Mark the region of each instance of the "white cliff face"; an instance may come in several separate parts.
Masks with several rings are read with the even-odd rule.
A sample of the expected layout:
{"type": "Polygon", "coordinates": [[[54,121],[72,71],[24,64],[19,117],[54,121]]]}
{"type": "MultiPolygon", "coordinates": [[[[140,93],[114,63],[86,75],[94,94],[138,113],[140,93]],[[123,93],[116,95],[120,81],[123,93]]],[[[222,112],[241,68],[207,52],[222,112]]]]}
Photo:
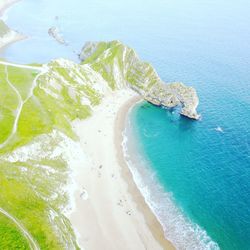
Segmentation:
{"type": "Polygon", "coordinates": [[[10,29],[1,19],[0,22],[0,48],[1,48],[11,43],[25,38],[24,36],[15,31],[10,29]]]}
{"type": "Polygon", "coordinates": [[[81,61],[83,61],[94,53],[97,47],[98,43],[96,42],[86,42],[84,46],[84,50],[80,53],[79,57],[81,61]]]}
{"type": "Polygon", "coordinates": [[[149,63],[141,61],[134,50],[124,45],[118,41],[114,41],[110,42],[95,42],[93,43],[89,42],[84,46],[80,55],[80,59],[82,60],[84,65],[88,65],[103,76],[103,77],[109,84],[112,89],[123,88],[128,86],[141,95],[144,99],[153,104],[170,108],[178,105],[182,105],[181,114],[192,119],[199,119],[199,115],[196,110],[199,103],[199,99],[195,89],[187,86],[179,82],[168,84],[162,81],[153,67],[149,63]]]}
{"type": "Polygon", "coordinates": [[[148,101],[156,105],[165,107],[170,108],[180,105],[182,106],[181,113],[183,115],[193,119],[199,119],[200,117],[196,110],[197,106],[198,106],[199,100],[195,89],[187,86],[182,83],[177,82],[175,83],[169,83],[171,84],[161,83],[155,84],[147,93],[146,91],[144,98],[148,101]]]}

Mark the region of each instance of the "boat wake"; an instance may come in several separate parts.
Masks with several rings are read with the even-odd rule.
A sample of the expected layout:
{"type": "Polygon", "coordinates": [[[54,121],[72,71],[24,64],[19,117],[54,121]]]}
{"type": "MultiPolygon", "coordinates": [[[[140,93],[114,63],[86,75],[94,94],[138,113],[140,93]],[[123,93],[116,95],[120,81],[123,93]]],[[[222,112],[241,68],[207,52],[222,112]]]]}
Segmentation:
{"type": "Polygon", "coordinates": [[[215,128],[215,131],[223,133],[225,131],[219,126],[215,128]]]}

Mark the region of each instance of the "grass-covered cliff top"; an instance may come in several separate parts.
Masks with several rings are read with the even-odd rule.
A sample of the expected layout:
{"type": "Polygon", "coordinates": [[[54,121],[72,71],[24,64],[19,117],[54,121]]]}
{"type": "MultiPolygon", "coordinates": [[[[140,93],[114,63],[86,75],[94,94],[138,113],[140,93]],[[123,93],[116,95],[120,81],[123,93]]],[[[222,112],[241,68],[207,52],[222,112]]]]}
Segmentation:
{"type": "Polygon", "coordinates": [[[84,65],[87,64],[96,71],[100,73],[105,80],[109,83],[109,85],[112,89],[121,88],[129,85],[133,87],[137,88],[143,91],[149,88],[159,81],[161,81],[153,67],[149,63],[141,61],[134,50],[123,44],[118,41],[114,41],[108,42],[87,43],[84,47],[79,57],[83,60],[82,64],[84,65]]]}

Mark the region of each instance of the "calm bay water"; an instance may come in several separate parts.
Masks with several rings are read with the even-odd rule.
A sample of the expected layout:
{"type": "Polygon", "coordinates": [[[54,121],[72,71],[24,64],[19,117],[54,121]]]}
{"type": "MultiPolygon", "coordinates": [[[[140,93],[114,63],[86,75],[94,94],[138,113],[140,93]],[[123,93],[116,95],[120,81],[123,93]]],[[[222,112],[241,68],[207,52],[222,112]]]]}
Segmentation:
{"type": "Polygon", "coordinates": [[[10,9],[5,16],[9,25],[29,36],[29,39],[11,45],[0,56],[12,61],[21,63],[46,62],[53,58],[64,57],[77,61],[77,54],[86,41],[119,39],[134,48],[143,59],[151,62],[164,81],[182,81],[196,88],[200,98],[199,111],[202,115],[202,120],[197,122],[180,117],[177,110],[160,109],[145,103],[137,105],[132,111],[130,116],[132,137],[135,137],[137,156],[143,158],[146,171],[142,167],[138,170],[146,181],[140,188],[152,195],[148,199],[154,200],[155,210],[160,210],[162,223],[173,231],[167,235],[182,249],[194,249],[195,242],[188,241],[189,236],[194,240],[193,234],[200,234],[199,240],[203,240],[208,249],[217,248],[210,240],[214,240],[221,249],[250,250],[250,70],[250,2],[246,0],[233,1],[219,0],[148,0],[128,1],[74,0],[70,1],[48,0],[23,0],[10,9]],[[58,26],[71,46],[66,47],[58,44],[48,36],[47,30],[52,26],[58,26]],[[210,238],[202,237],[200,232],[207,232],[210,238]],[[183,235],[187,232],[191,235],[183,235]],[[198,229],[193,226],[199,225],[198,229]],[[166,222],[168,218],[171,223],[166,222]]]}

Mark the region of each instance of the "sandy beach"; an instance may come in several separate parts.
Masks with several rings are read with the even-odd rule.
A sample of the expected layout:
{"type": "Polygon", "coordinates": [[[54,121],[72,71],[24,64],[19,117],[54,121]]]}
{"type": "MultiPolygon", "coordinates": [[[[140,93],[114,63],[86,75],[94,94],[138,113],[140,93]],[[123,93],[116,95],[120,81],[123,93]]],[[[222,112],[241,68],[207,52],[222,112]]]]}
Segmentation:
{"type": "Polygon", "coordinates": [[[112,250],[131,249],[135,250],[146,249],[175,249],[164,237],[163,231],[158,221],[145,202],[141,194],[137,188],[123,156],[122,145],[122,132],[124,128],[126,116],[130,107],[141,99],[132,91],[126,89],[110,93],[107,97],[104,98],[103,103],[95,108],[92,116],[88,120],[74,122],[74,128],[80,139],[81,146],[87,158],[85,166],[80,166],[74,170],[74,174],[77,187],[75,198],[76,203],[74,210],[70,216],[71,223],[77,234],[79,243],[82,248],[91,250],[100,249],[112,250]]]}

